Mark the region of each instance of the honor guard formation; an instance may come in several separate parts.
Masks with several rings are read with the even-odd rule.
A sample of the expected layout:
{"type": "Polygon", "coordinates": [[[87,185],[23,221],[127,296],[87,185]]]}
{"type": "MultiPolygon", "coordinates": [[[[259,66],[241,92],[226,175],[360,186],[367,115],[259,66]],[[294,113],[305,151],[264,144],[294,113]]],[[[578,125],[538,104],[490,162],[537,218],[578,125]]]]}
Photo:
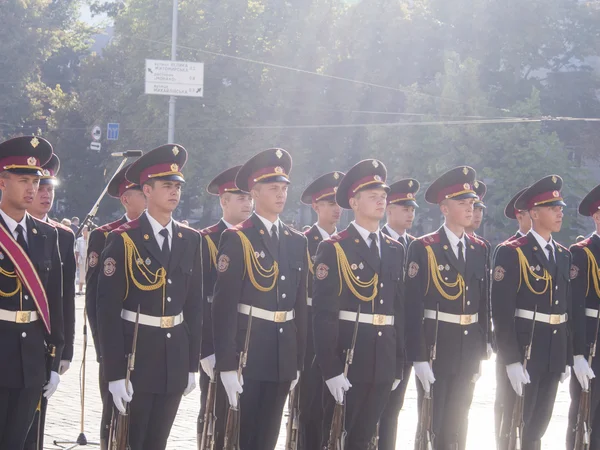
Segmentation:
{"type": "MultiPolygon", "coordinates": [[[[488,187],[470,166],[457,166],[426,185],[424,200],[438,209],[444,221],[436,231],[422,236],[411,235],[421,183],[412,177],[390,183],[384,162],[366,158],[347,170],[324,173],[305,185],[300,201],[314,210],[317,221],[302,234],[281,221],[292,179],[292,157],[285,149],[273,148],[256,154],[242,165],[226,168],[207,184],[207,192],[218,198],[223,218],[198,232],[172,218],[180,201],[188,152],[181,145],[167,144],[147,152],[127,166],[125,158],[104,191],[123,205],[122,218],[92,230],[87,248],[85,310],[100,369],[101,421],[97,424],[101,450],[164,450],[182,398],[200,385],[200,402],[196,426],[198,450],[275,450],[283,424],[286,450],[393,450],[401,447],[397,421],[413,369],[418,396],[418,424],[413,438],[415,450],[465,450],[469,412],[484,360],[496,353],[495,442],[478,442],[478,449],[539,450],[551,417],[559,384],[570,376],[571,401],[565,440],[567,450],[600,450],[600,393],[595,387],[596,352],[600,322],[600,185],[591,190],[579,204],[579,214],[593,218],[596,229],[568,248],[553,240],[563,223],[563,178],[551,174],[514,193],[503,213],[519,230],[495,247],[477,233],[482,223],[488,187]],[[344,209],[351,222],[344,230],[337,229],[344,209]]],[[[97,205],[76,232],[48,218],[59,183],[60,162],[50,143],[41,137],[23,136],[0,143],[0,356],[0,450],[42,450],[47,407],[72,359],[75,333],[76,239],[97,209],[97,205]]]]}

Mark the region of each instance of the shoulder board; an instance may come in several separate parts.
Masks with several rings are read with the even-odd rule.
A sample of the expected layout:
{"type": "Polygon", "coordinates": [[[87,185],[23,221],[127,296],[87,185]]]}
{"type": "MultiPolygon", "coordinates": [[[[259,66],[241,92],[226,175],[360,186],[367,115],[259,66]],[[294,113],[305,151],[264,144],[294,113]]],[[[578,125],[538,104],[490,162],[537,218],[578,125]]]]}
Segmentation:
{"type": "Polygon", "coordinates": [[[197,230],[191,227],[185,225],[180,222],[176,221],[177,224],[181,229],[189,231],[195,233],[193,234],[198,234],[201,233],[197,230]]]}
{"type": "Polygon", "coordinates": [[[102,225],[96,229],[103,232],[109,232],[118,228],[122,225],[123,225],[122,218],[119,219],[113,222],[106,224],[102,225]]]}
{"type": "Polygon", "coordinates": [[[517,248],[522,246],[528,243],[527,235],[510,241],[506,241],[499,245],[513,248],[517,248]]]}
{"type": "Polygon", "coordinates": [[[113,230],[111,230],[115,233],[120,234],[127,231],[134,229],[139,228],[140,224],[139,218],[135,220],[131,221],[123,224],[117,228],[113,230]]]}
{"type": "Polygon", "coordinates": [[[431,233],[418,238],[416,239],[422,242],[424,246],[428,246],[434,243],[439,243],[440,241],[440,236],[438,232],[436,232],[438,231],[431,233]]]}
{"type": "Polygon", "coordinates": [[[486,247],[486,242],[482,239],[478,237],[469,235],[467,234],[468,239],[472,242],[475,243],[479,244],[481,246],[486,247]]]}
{"type": "Polygon", "coordinates": [[[55,230],[56,227],[44,221],[38,219],[32,216],[30,216],[38,227],[42,229],[48,229],[55,230]]]}
{"type": "Polygon", "coordinates": [[[64,225],[62,223],[51,220],[50,219],[48,223],[57,228],[59,228],[74,235],[75,234],[71,228],[64,225]]]}
{"type": "Polygon", "coordinates": [[[592,239],[591,238],[587,238],[579,242],[573,244],[570,248],[582,248],[587,247],[592,243],[592,239]]]}
{"type": "Polygon", "coordinates": [[[305,237],[304,233],[293,228],[285,224],[283,224],[284,231],[286,230],[291,234],[289,235],[294,235],[300,237],[305,237]]]}
{"type": "Polygon", "coordinates": [[[200,232],[202,235],[206,235],[216,233],[219,231],[219,225],[218,223],[200,230],[200,232]]]}
{"type": "Polygon", "coordinates": [[[388,244],[393,244],[402,245],[400,242],[394,239],[390,236],[387,234],[382,232],[382,234],[388,244]]]}
{"type": "Polygon", "coordinates": [[[326,242],[333,243],[341,241],[348,238],[350,235],[347,230],[344,230],[340,232],[333,235],[328,239],[323,242],[326,242]]]}
{"type": "Polygon", "coordinates": [[[248,229],[254,226],[254,225],[251,219],[250,218],[237,225],[231,229],[229,230],[235,231],[239,231],[243,230],[248,229]]]}
{"type": "Polygon", "coordinates": [[[418,239],[416,237],[412,235],[407,233],[407,235],[410,241],[411,240],[414,240],[418,239]]]}
{"type": "Polygon", "coordinates": [[[569,249],[561,244],[555,241],[554,241],[556,245],[564,251],[569,251],[569,249]]]}

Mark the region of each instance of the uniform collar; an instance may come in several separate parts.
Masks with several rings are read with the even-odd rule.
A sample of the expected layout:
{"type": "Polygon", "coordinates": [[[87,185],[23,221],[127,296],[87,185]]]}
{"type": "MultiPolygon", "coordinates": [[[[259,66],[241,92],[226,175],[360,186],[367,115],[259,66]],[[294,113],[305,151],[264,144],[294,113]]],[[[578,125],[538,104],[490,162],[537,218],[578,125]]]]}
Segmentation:
{"type": "Polygon", "coordinates": [[[14,235],[16,227],[20,224],[23,228],[23,233],[26,240],[27,232],[27,223],[26,219],[27,217],[27,213],[24,214],[23,219],[19,222],[16,221],[9,216],[0,208],[0,213],[10,232],[14,235]]]}
{"type": "MultiPolygon", "coordinates": [[[[323,239],[324,240],[329,239],[331,236],[331,234],[330,234],[318,225],[318,223],[315,223],[316,228],[317,228],[321,235],[323,239]]],[[[336,229],[333,234],[336,234],[337,230],[338,229],[336,229]]]]}
{"type": "Polygon", "coordinates": [[[235,225],[233,225],[228,222],[223,218],[221,218],[221,221],[225,224],[228,229],[230,229],[234,228],[235,225]]]}
{"type": "Polygon", "coordinates": [[[265,227],[268,232],[271,233],[272,227],[274,225],[276,225],[277,230],[279,230],[281,220],[280,222],[279,216],[274,223],[265,218],[261,216],[255,212],[256,217],[257,217],[261,220],[265,227]]]}
{"type": "Polygon", "coordinates": [[[169,234],[169,238],[173,236],[172,226],[173,222],[172,218],[167,225],[163,227],[159,222],[150,215],[148,211],[146,211],[146,215],[154,233],[155,237],[159,235],[160,231],[164,228],[168,229],[169,234]]]}
{"type": "Polygon", "coordinates": [[[408,242],[408,234],[406,230],[405,230],[403,234],[400,234],[395,231],[389,224],[386,224],[385,227],[387,230],[390,236],[391,237],[396,241],[400,241],[400,238],[403,238],[405,242],[408,242]]]}
{"type": "Polygon", "coordinates": [[[549,241],[547,241],[539,234],[532,228],[531,228],[530,232],[534,237],[538,243],[541,248],[546,249],[547,244],[551,244],[554,249],[555,245],[553,240],[551,236],[549,241]]]}
{"type": "MultiPolygon", "coordinates": [[[[369,245],[370,240],[369,242],[371,232],[356,223],[356,221],[351,221],[352,224],[361,236],[368,247],[369,245]]],[[[377,245],[379,242],[379,230],[373,233],[375,233],[377,237],[377,245]]]]}
{"type": "Polygon", "coordinates": [[[460,238],[453,232],[444,224],[443,227],[446,235],[449,241],[449,242],[453,248],[457,248],[460,241],[463,245],[463,249],[467,248],[466,247],[465,237],[466,233],[467,232],[463,232],[463,236],[460,238]]]}

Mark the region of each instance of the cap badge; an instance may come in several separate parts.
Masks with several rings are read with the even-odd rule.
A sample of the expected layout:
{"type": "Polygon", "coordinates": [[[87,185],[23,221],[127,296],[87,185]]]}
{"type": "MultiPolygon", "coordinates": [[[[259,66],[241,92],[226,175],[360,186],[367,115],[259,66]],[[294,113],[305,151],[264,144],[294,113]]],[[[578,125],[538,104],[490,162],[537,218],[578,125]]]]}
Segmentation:
{"type": "Polygon", "coordinates": [[[463,186],[464,189],[466,190],[470,189],[470,185],[467,183],[466,182],[463,186]]]}
{"type": "Polygon", "coordinates": [[[475,181],[474,186],[475,188],[479,188],[479,182],[477,181],[475,181]]]}
{"type": "Polygon", "coordinates": [[[33,234],[37,234],[38,232],[36,228],[33,228],[32,230],[33,234]]]}
{"type": "Polygon", "coordinates": [[[274,173],[280,174],[284,172],[284,169],[282,167],[278,166],[276,167],[275,167],[274,171],[276,172],[274,173]]]}
{"type": "Polygon", "coordinates": [[[50,173],[48,169],[44,169],[43,171],[43,175],[46,176],[50,176],[50,173]]]}
{"type": "Polygon", "coordinates": [[[277,149],[277,151],[275,153],[276,157],[280,160],[283,155],[283,151],[282,153],[281,149],[277,149]]]}
{"type": "Polygon", "coordinates": [[[469,171],[467,167],[464,167],[463,170],[463,174],[466,175],[470,172],[469,171]]]}
{"type": "Polygon", "coordinates": [[[177,164],[173,164],[170,166],[171,170],[171,171],[176,172],[179,170],[179,166],[177,164]]]}
{"type": "Polygon", "coordinates": [[[382,180],[380,176],[379,175],[375,175],[374,178],[375,181],[381,182],[382,180]]]}
{"type": "Polygon", "coordinates": [[[338,172],[334,172],[333,176],[335,180],[339,179],[340,176],[338,172]]]}
{"type": "Polygon", "coordinates": [[[411,180],[408,182],[408,186],[411,187],[412,187],[414,183],[413,184],[413,180],[411,180]]]}
{"type": "Polygon", "coordinates": [[[36,148],[39,144],[39,139],[38,141],[37,137],[33,137],[30,142],[30,143],[33,148],[36,148]]]}
{"type": "Polygon", "coordinates": [[[36,160],[37,161],[35,157],[29,157],[27,160],[28,165],[33,166],[37,165],[36,164],[36,160]]]}
{"type": "Polygon", "coordinates": [[[560,195],[559,191],[555,190],[556,191],[553,191],[552,195],[554,196],[552,197],[558,198],[560,195]]]}
{"type": "Polygon", "coordinates": [[[179,152],[179,150],[177,146],[174,146],[172,149],[172,151],[173,155],[177,156],[179,152]]]}
{"type": "Polygon", "coordinates": [[[408,193],[407,196],[410,200],[411,199],[413,198],[413,194],[412,193],[408,193]]]}
{"type": "Polygon", "coordinates": [[[557,178],[556,176],[552,176],[552,181],[555,185],[557,182],[557,178]]]}
{"type": "Polygon", "coordinates": [[[334,193],[337,192],[338,188],[336,185],[333,189],[334,193]]]}
{"type": "Polygon", "coordinates": [[[372,164],[374,168],[378,168],[379,164],[377,160],[373,160],[372,163],[372,164]]]}
{"type": "Polygon", "coordinates": [[[144,234],[143,238],[145,239],[143,240],[149,240],[149,235],[148,234],[144,234]]]}

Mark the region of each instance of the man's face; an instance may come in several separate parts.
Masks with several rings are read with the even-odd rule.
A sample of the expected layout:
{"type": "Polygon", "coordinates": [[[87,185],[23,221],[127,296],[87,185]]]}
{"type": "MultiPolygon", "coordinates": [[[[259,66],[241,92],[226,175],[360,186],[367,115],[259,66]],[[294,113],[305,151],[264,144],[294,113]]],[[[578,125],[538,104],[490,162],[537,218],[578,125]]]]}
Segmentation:
{"type": "Polygon", "coordinates": [[[472,230],[476,230],[480,228],[483,219],[484,209],[485,208],[479,207],[474,207],[473,212],[473,218],[470,227],[472,230]]]}
{"type": "Polygon", "coordinates": [[[182,183],[178,181],[162,180],[154,180],[154,187],[149,184],[144,184],[143,191],[147,199],[148,205],[152,205],[163,211],[171,213],[175,210],[179,203],[181,195],[182,183]]]}
{"type": "Polygon", "coordinates": [[[529,232],[532,226],[532,222],[531,217],[528,211],[524,210],[526,211],[520,211],[516,213],[516,217],[519,224],[519,228],[522,232],[527,233],[529,232]]]}
{"type": "Polygon", "coordinates": [[[396,230],[407,230],[411,228],[415,217],[415,206],[391,204],[387,206],[387,221],[390,226],[396,230]]]}
{"type": "Polygon", "coordinates": [[[273,182],[271,183],[257,183],[252,190],[252,198],[260,209],[270,214],[275,214],[279,215],[283,211],[287,199],[288,187],[288,183],[282,182],[273,182]]]}
{"type": "Polygon", "coordinates": [[[458,199],[446,199],[441,205],[441,210],[446,219],[446,221],[460,227],[466,228],[470,226],[473,219],[473,210],[474,198],[458,199]]]}
{"type": "Polygon", "coordinates": [[[356,215],[361,216],[368,220],[381,220],[385,216],[387,193],[383,188],[372,189],[364,190],[358,193],[354,197],[350,199],[350,205],[356,215]]]}
{"type": "Polygon", "coordinates": [[[49,212],[52,207],[54,199],[54,185],[50,183],[40,185],[31,207],[29,209],[30,213],[37,217],[43,217],[49,212]]]}
{"type": "Polygon", "coordinates": [[[563,206],[539,206],[533,208],[530,212],[533,221],[540,230],[546,230],[555,233],[560,231],[564,214],[563,213],[563,206]]]}
{"type": "Polygon", "coordinates": [[[129,219],[135,219],[139,217],[143,212],[146,208],[146,198],[144,194],[141,190],[137,189],[130,189],[125,192],[121,197],[121,201],[127,212],[129,219]]]}
{"type": "Polygon", "coordinates": [[[231,225],[236,225],[246,220],[251,215],[253,207],[253,201],[250,194],[242,193],[224,193],[221,198],[221,205],[225,215],[234,219],[234,223],[231,225]]]}
{"type": "Polygon", "coordinates": [[[337,224],[341,216],[341,207],[336,203],[334,199],[325,199],[317,202],[313,202],[312,206],[318,217],[318,221],[323,223],[332,224],[337,224]]]}
{"type": "Polygon", "coordinates": [[[2,192],[2,203],[6,202],[15,209],[24,211],[28,209],[32,206],[39,187],[40,177],[35,175],[19,174],[9,172],[5,172],[0,179],[0,189],[2,192]]]}

